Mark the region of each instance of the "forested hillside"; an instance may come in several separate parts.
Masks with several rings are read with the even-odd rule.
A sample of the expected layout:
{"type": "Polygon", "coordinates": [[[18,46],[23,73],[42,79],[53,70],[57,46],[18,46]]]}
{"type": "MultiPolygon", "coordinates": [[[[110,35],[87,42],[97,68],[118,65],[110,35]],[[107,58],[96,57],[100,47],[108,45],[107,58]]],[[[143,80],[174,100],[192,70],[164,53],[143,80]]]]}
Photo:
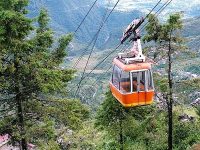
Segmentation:
{"type": "MultiPolygon", "coordinates": [[[[29,5],[30,13],[31,16],[36,16],[38,13],[40,8],[44,7],[47,8],[51,18],[51,23],[52,29],[53,27],[57,34],[61,34],[67,32],[73,32],[81,21],[84,16],[87,12],[92,2],[91,0],[84,1],[66,1],[62,0],[54,1],[39,0],[35,0],[30,2],[32,3],[29,5]]],[[[97,43],[97,48],[99,48],[103,49],[106,47],[114,46],[113,44],[117,43],[116,40],[119,40],[115,37],[120,37],[122,31],[122,27],[125,27],[131,20],[133,18],[141,16],[142,13],[138,12],[140,11],[135,10],[134,13],[130,12],[126,13],[122,12],[114,11],[112,15],[109,19],[106,25],[104,26],[103,31],[100,36],[97,43]]],[[[102,2],[98,2],[98,3],[87,17],[82,28],[81,28],[76,35],[76,40],[80,43],[85,45],[87,41],[88,43],[92,37],[98,29],[98,25],[99,25],[102,19],[102,17],[106,12],[107,6],[111,6],[111,4],[106,4],[106,8],[104,5],[98,4],[101,3],[102,2]]],[[[74,49],[77,50],[76,45],[75,45],[74,49]]],[[[76,55],[78,54],[73,54],[76,55]]]]}
{"type": "Polygon", "coordinates": [[[59,0],[55,1],[45,0],[1,0],[0,5],[0,137],[0,149],[45,150],[173,150],[200,150],[200,34],[199,1],[194,1],[186,10],[186,2],[161,1],[137,2],[127,0],[123,2],[118,0],[105,1],[79,0],[59,0]],[[118,72],[114,72],[118,63],[112,69],[112,60],[120,52],[124,56],[119,59],[125,67],[118,65],[118,72]],[[146,61],[137,57],[139,50],[139,43],[140,39],[146,61]],[[127,59],[132,58],[138,58],[127,63],[123,63],[123,57],[127,59]],[[153,68],[145,69],[141,66],[146,63],[153,68]],[[125,108],[125,102],[137,101],[137,103],[128,104],[125,108]],[[135,18],[140,18],[139,22],[132,22],[135,18]],[[151,96],[148,92],[152,93],[153,100],[149,100],[151,96]],[[129,30],[122,34],[127,26],[129,30]],[[130,68],[139,62],[139,66],[130,68]],[[125,37],[125,42],[118,43],[125,37]],[[128,72],[128,77],[122,77],[128,72]],[[146,92],[143,98],[141,92],[146,92]],[[141,36],[137,32],[140,28],[141,36]],[[119,92],[118,96],[113,90],[119,92]],[[135,93],[136,97],[130,96],[135,93]],[[136,78],[133,73],[137,73],[136,78]],[[119,86],[114,83],[118,82],[119,86]],[[125,95],[129,95],[124,99],[125,95]]]}
{"type": "MultiPolygon", "coordinates": [[[[92,3],[92,0],[81,1],[59,0],[55,1],[41,0],[31,0],[29,7],[31,17],[38,15],[40,8],[44,7],[48,10],[51,20],[51,27],[55,30],[57,34],[61,34],[67,32],[73,32],[81,21],[84,16],[92,3]]],[[[125,11],[126,7],[126,3],[120,2],[119,6],[117,6],[117,10],[113,12],[104,26],[104,27],[97,42],[97,48],[105,51],[105,47],[113,47],[117,42],[121,36],[121,34],[126,26],[135,18],[144,16],[144,12],[148,12],[148,10],[154,6],[156,0],[154,0],[146,4],[145,2],[135,2],[137,4],[131,4],[134,2],[130,2],[131,3],[125,11]]],[[[114,1],[108,2],[101,1],[98,1],[94,8],[88,16],[85,21],[81,29],[76,36],[76,40],[84,45],[89,42],[92,37],[98,29],[98,24],[100,24],[102,17],[106,11],[108,6],[110,10],[114,5],[114,1]]],[[[194,43],[198,41],[198,38],[196,41],[195,39],[199,34],[198,25],[199,19],[195,19],[198,15],[199,9],[199,4],[195,2],[192,2],[191,7],[187,7],[187,2],[183,1],[182,3],[177,1],[174,1],[169,7],[171,8],[164,10],[164,14],[169,12],[182,10],[182,9],[186,10],[184,15],[185,21],[185,26],[183,30],[183,35],[186,37],[192,38],[194,43]],[[196,29],[191,31],[191,28],[196,29]],[[192,34],[188,34],[189,31],[192,34]]],[[[79,49],[79,46],[75,45],[75,50],[79,49]]],[[[69,53],[73,55],[78,55],[75,53],[69,53]]],[[[129,3],[128,0],[126,2],[128,6],[129,3]]],[[[81,47],[83,51],[84,47],[81,47]]],[[[191,47],[193,48],[193,44],[191,47]]]]}

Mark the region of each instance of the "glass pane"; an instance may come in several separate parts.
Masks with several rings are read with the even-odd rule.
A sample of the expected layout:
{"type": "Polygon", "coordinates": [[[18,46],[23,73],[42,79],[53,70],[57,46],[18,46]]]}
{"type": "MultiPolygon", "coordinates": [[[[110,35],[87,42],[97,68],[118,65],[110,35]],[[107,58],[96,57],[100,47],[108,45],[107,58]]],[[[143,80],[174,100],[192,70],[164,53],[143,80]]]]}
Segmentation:
{"type": "Polygon", "coordinates": [[[153,90],[153,80],[151,70],[148,70],[147,74],[148,78],[148,90],[153,90]]]}
{"type": "Polygon", "coordinates": [[[121,70],[115,65],[113,70],[112,81],[113,85],[118,89],[119,89],[119,85],[120,81],[121,70]]]}
{"type": "Polygon", "coordinates": [[[137,90],[137,80],[138,72],[133,72],[132,74],[132,78],[133,86],[132,84],[133,90],[133,92],[136,92],[137,90]]]}
{"type": "Polygon", "coordinates": [[[122,73],[120,81],[120,91],[124,93],[129,93],[131,89],[130,82],[130,73],[128,72],[122,72],[122,73]]]}
{"type": "Polygon", "coordinates": [[[140,71],[139,74],[139,78],[138,91],[145,91],[145,71],[140,71]]]}

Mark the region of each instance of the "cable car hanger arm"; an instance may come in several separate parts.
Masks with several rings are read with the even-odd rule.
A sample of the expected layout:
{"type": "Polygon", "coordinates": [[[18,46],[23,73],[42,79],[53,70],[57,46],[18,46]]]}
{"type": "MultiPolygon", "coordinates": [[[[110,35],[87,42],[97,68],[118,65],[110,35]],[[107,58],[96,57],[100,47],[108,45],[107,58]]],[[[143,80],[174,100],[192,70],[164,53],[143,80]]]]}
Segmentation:
{"type": "Polygon", "coordinates": [[[144,18],[140,18],[142,19],[134,19],[129,25],[126,29],[124,33],[123,32],[123,37],[121,39],[121,44],[123,44],[132,34],[136,33],[136,31],[139,27],[144,21],[144,18]]]}
{"type": "Polygon", "coordinates": [[[128,26],[123,33],[123,35],[121,39],[121,44],[124,44],[122,43],[126,41],[126,40],[130,38],[129,42],[130,41],[133,41],[133,46],[130,52],[126,53],[119,53],[118,56],[120,59],[124,58],[125,63],[128,64],[132,61],[140,61],[145,62],[145,57],[142,53],[142,48],[140,39],[139,26],[143,23],[145,19],[143,18],[140,19],[134,19],[128,26]],[[132,33],[135,36],[131,37],[132,33]]]}

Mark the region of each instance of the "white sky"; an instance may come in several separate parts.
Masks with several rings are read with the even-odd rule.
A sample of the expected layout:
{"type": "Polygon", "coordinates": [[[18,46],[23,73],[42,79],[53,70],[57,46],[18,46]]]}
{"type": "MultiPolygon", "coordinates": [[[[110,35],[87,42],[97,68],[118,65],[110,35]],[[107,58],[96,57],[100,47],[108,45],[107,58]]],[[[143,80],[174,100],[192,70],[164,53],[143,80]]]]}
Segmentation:
{"type": "MultiPolygon", "coordinates": [[[[117,10],[122,11],[126,11],[139,10],[143,12],[148,13],[155,5],[159,0],[120,0],[120,1],[116,9],[117,10]]],[[[198,9],[200,11],[199,6],[200,8],[200,0],[172,0],[172,1],[169,6],[165,9],[162,14],[164,15],[165,14],[171,12],[184,11],[186,14],[186,17],[190,17],[188,16],[192,12],[198,9]]],[[[118,0],[104,0],[104,4],[105,2],[106,4],[110,1],[112,7],[117,1],[118,0]]],[[[167,0],[162,0],[161,4],[158,6],[156,7],[158,8],[162,6],[167,0]]],[[[199,13],[198,15],[200,15],[200,12],[199,13]]]]}

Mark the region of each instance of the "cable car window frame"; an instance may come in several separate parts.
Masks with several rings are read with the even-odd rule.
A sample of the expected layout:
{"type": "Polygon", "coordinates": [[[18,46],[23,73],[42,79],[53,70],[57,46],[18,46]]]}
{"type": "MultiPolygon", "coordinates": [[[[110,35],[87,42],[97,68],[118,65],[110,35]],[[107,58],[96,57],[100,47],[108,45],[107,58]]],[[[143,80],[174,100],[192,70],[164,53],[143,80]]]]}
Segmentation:
{"type": "Polygon", "coordinates": [[[112,79],[111,80],[113,85],[120,91],[120,80],[122,72],[122,71],[117,65],[113,65],[112,79]],[[116,87],[116,84],[114,84],[114,80],[113,79],[115,71],[115,68],[117,68],[118,79],[117,83],[118,82],[116,87]]]}
{"type": "Polygon", "coordinates": [[[143,92],[147,91],[146,88],[147,90],[146,84],[147,80],[146,79],[146,70],[144,71],[138,71],[138,75],[137,88],[137,92],[143,92]],[[142,87],[141,84],[145,87],[144,88],[140,88],[142,87]]]}
{"type": "Polygon", "coordinates": [[[154,91],[154,85],[152,73],[152,69],[147,69],[135,70],[129,71],[130,84],[131,88],[130,86],[130,92],[125,92],[121,91],[120,86],[120,80],[122,76],[122,73],[125,72],[127,72],[123,70],[116,65],[114,63],[113,68],[112,76],[111,81],[111,82],[118,91],[122,94],[131,94],[141,92],[145,92],[154,91]],[[137,82],[138,83],[140,84],[140,82],[138,82],[138,81],[140,78],[139,76],[140,72],[145,72],[145,81],[144,85],[145,87],[144,89],[146,90],[142,90],[142,91],[138,89],[139,86],[137,85],[137,90],[135,91],[133,91],[133,73],[137,73],[137,82]],[[116,87],[116,86],[117,85],[113,84],[113,80],[114,70],[116,66],[117,68],[120,72],[118,72],[119,74],[119,81],[118,86],[120,87],[116,87]],[[152,88],[153,89],[149,89],[149,79],[151,80],[152,88]],[[148,71],[149,73],[150,76],[148,76],[148,71]]]}
{"type": "Polygon", "coordinates": [[[128,72],[123,70],[121,70],[120,83],[120,89],[119,87],[120,92],[124,94],[131,93],[131,81],[130,76],[131,78],[130,74],[131,75],[129,71],[128,72]],[[122,84],[124,81],[125,83],[125,85],[123,88],[122,84]],[[130,82],[128,83],[130,84],[126,85],[127,83],[126,82],[130,82]],[[126,89],[128,87],[128,92],[126,89]]]}
{"type": "Polygon", "coordinates": [[[147,83],[147,87],[148,89],[146,90],[150,91],[154,91],[154,83],[153,78],[152,69],[148,69],[147,74],[147,80],[148,78],[147,83]],[[148,85],[151,85],[152,88],[148,88],[151,87],[148,85]],[[150,81],[149,82],[149,80],[150,80],[150,81]]]}
{"type": "MultiPolygon", "coordinates": [[[[149,90],[148,85],[148,81],[149,77],[147,75],[148,70],[150,73],[151,71],[151,69],[142,69],[140,70],[136,70],[130,71],[131,75],[131,86],[132,84],[131,88],[132,86],[131,93],[145,92],[152,91],[154,90],[154,86],[153,89],[149,90]],[[141,87],[139,85],[140,85],[140,76],[139,78],[140,72],[144,72],[145,74],[145,78],[146,80],[144,84],[145,87],[144,90],[141,91],[139,87],[141,87]],[[133,91],[133,75],[131,74],[136,73],[137,73],[137,89],[136,91],[133,91]],[[138,86],[138,82],[139,84],[138,86]]],[[[152,80],[152,85],[153,83],[153,78],[152,80]]]]}
{"type": "MultiPolygon", "coordinates": [[[[138,70],[131,71],[130,73],[131,74],[131,80],[132,80],[132,82],[131,82],[131,87],[132,87],[131,93],[137,93],[138,92],[138,86],[136,85],[136,88],[133,88],[134,84],[133,81],[136,81],[136,83],[138,83],[138,74],[139,73],[138,70]],[[136,74],[136,80],[133,80],[133,73],[138,73],[136,74]],[[134,89],[135,89],[135,90],[134,89]],[[134,91],[133,91],[134,90],[134,91]]],[[[134,76],[135,77],[135,76],[134,76]]]]}

